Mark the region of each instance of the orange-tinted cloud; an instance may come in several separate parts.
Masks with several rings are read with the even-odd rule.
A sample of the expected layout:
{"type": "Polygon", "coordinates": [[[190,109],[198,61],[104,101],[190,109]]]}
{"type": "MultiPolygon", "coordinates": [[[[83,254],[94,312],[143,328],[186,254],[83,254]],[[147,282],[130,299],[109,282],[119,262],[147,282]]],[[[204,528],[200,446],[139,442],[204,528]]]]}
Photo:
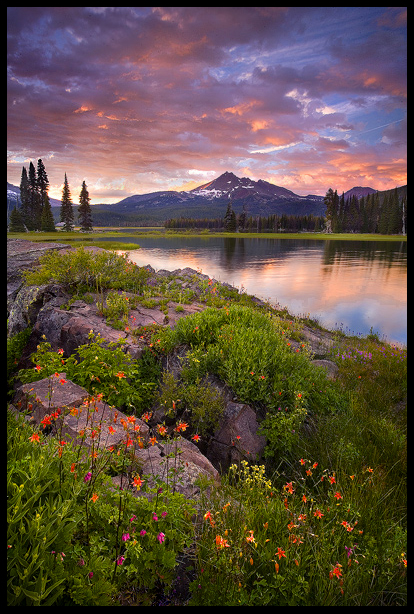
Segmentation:
{"type": "Polygon", "coordinates": [[[93,202],[115,202],[127,195],[191,185],[197,180],[190,169],[219,174],[227,170],[269,180],[300,193],[324,194],[329,187],[350,189],[352,180],[378,189],[393,187],[398,177],[404,183],[406,134],[405,130],[406,54],[405,8],[372,7],[8,7],[8,181],[19,185],[22,164],[42,157],[54,192],[59,191],[65,171],[76,195],[85,179],[93,202]]]}

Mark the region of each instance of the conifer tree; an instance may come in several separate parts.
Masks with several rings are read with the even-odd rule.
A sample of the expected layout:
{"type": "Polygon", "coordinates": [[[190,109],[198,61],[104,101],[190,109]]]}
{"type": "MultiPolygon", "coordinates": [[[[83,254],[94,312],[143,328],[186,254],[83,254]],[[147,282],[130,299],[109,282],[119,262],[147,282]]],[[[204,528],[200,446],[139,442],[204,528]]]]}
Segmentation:
{"type": "Polygon", "coordinates": [[[28,184],[29,206],[27,219],[25,220],[28,230],[40,230],[41,218],[41,208],[40,197],[39,195],[35,168],[32,162],[30,162],[29,167],[28,184]]]}
{"type": "Polygon", "coordinates": [[[64,225],[63,230],[68,232],[73,231],[74,227],[74,223],[73,204],[71,200],[71,196],[68,182],[66,172],[65,177],[64,186],[62,192],[60,219],[64,225]]]}
{"type": "Polygon", "coordinates": [[[224,230],[228,232],[234,232],[236,229],[236,218],[235,213],[232,208],[232,204],[230,199],[229,201],[224,219],[224,230]]]}
{"type": "Polygon", "coordinates": [[[10,215],[9,226],[9,233],[20,232],[26,232],[27,230],[24,223],[23,218],[19,210],[15,206],[13,210],[10,215]]]}
{"type": "Polygon", "coordinates": [[[41,219],[41,230],[45,232],[55,232],[56,230],[52,211],[47,191],[44,196],[44,201],[42,214],[41,219]]]}
{"type": "Polygon", "coordinates": [[[22,170],[20,186],[21,213],[23,220],[24,224],[29,228],[30,220],[30,203],[29,186],[29,182],[26,168],[23,166],[22,170]]]}
{"type": "Polygon", "coordinates": [[[80,205],[78,208],[78,217],[81,231],[92,231],[92,215],[91,211],[89,194],[87,188],[85,181],[83,181],[82,187],[79,199],[80,205]]]}
{"type": "Polygon", "coordinates": [[[42,211],[45,203],[45,195],[47,195],[49,187],[49,182],[45,167],[41,159],[38,159],[37,172],[37,187],[40,199],[42,211]]]}

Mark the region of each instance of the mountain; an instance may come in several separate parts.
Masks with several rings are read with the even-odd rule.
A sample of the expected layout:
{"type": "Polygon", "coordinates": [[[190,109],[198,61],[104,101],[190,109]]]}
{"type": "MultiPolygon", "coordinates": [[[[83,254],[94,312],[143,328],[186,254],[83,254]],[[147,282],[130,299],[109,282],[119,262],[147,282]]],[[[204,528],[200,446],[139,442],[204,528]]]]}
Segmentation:
{"type": "Polygon", "coordinates": [[[137,223],[150,222],[159,223],[171,218],[183,217],[204,218],[223,217],[230,199],[232,203],[233,210],[240,214],[244,206],[248,216],[279,214],[300,215],[325,215],[324,197],[315,195],[299,196],[287,189],[262,180],[255,181],[246,177],[240,178],[230,172],[226,172],[217,178],[190,191],[162,191],[146,194],[130,196],[113,205],[97,205],[93,207],[94,219],[112,218],[119,221],[123,218],[137,223]]]}
{"type": "Polygon", "coordinates": [[[358,199],[370,195],[368,194],[376,193],[377,190],[374,189],[369,187],[361,187],[357,186],[352,188],[344,193],[344,196],[345,200],[350,197],[354,196],[358,199]]]}
{"type": "MultiPolygon", "coordinates": [[[[7,196],[8,200],[13,207],[18,199],[20,202],[20,187],[14,185],[7,182],[7,196]]],[[[52,207],[61,207],[61,201],[53,198],[49,198],[50,203],[52,207]]]]}

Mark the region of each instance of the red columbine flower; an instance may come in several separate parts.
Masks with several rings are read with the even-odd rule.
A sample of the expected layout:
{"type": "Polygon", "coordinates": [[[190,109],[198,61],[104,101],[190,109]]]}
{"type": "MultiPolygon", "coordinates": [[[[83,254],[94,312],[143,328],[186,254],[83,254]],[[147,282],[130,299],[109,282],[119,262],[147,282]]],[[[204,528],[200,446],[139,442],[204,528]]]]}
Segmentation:
{"type": "Polygon", "coordinates": [[[124,378],[126,377],[124,373],[122,372],[118,372],[117,374],[116,372],[116,377],[120,378],[118,379],[124,378]]]}
{"type": "Polygon", "coordinates": [[[325,515],[318,509],[314,512],[314,516],[320,518],[325,515]]]}
{"type": "Polygon", "coordinates": [[[275,556],[279,556],[279,561],[282,557],[286,558],[285,551],[282,549],[278,547],[278,550],[276,554],[275,555],[275,556]]]}
{"type": "Polygon", "coordinates": [[[340,576],[342,576],[341,570],[342,566],[338,562],[333,568],[329,574],[329,576],[331,579],[335,576],[339,579],[340,576]]]}
{"type": "Polygon", "coordinates": [[[196,434],[192,436],[192,439],[196,442],[198,442],[200,440],[200,436],[197,434],[196,434]]]}
{"type": "Polygon", "coordinates": [[[220,535],[216,535],[216,546],[218,549],[222,549],[226,547],[230,547],[230,546],[227,542],[227,540],[223,539],[220,535]]]}
{"type": "Polygon", "coordinates": [[[34,441],[40,442],[39,438],[39,434],[37,433],[33,433],[29,440],[32,442],[36,442],[34,441]]]}
{"type": "Polygon", "coordinates": [[[342,495],[338,492],[335,492],[334,497],[339,500],[340,499],[342,499],[342,495]]]}

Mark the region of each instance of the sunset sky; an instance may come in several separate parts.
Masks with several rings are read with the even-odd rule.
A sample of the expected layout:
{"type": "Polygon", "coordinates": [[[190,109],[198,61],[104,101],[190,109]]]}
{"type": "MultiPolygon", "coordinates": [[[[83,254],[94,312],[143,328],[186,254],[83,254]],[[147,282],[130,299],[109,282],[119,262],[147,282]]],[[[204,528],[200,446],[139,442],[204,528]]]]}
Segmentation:
{"type": "Polygon", "coordinates": [[[325,194],[329,186],[341,193],[357,185],[382,190],[406,184],[406,7],[8,7],[8,181],[19,186],[22,168],[43,159],[50,182],[49,196],[60,199],[66,171],[74,203],[78,201],[82,181],[86,180],[92,203],[114,203],[130,195],[162,190],[189,190],[228,171],[257,180],[263,179],[302,195],[325,194]]]}

